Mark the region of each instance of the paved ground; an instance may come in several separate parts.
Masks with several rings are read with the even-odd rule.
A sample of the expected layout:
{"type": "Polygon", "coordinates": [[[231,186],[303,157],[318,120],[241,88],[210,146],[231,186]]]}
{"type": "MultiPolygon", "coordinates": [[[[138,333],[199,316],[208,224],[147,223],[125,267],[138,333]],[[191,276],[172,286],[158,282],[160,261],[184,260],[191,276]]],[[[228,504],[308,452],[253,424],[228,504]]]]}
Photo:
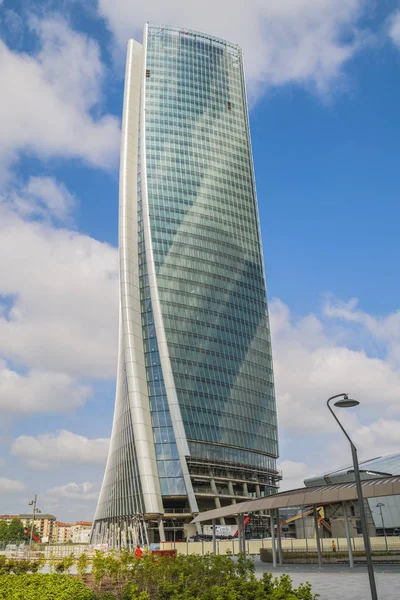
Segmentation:
{"type": "MultiPolygon", "coordinates": [[[[367,569],[363,566],[356,566],[353,570],[344,565],[328,565],[321,567],[317,565],[290,565],[274,569],[256,558],[256,575],[260,575],[266,571],[274,573],[278,576],[284,573],[289,574],[295,585],[308,580],[312,585],[313,592],[320,594],[320,600],[367,600],[371,599],[367,569]]],[[[378,596],[379,600],[400,600],[400,565],[376,565],[375,572],[378,596]]]]}

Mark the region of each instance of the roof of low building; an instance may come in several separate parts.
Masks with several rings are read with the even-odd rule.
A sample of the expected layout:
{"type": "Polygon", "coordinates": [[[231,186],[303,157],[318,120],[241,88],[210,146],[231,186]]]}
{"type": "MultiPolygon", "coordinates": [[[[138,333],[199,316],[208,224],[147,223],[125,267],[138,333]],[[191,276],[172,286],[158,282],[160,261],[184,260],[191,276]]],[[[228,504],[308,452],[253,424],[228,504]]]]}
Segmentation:
{"type": "MultiPolygon", "coordinates": [[[[298,507],[305,506],[333,504],[345,501],[354,501],[358,498],[355,482],[299,488],[248,501],[201,513],[193,519],[192,523],[201,522],[263,510],[272,510],[294,506],[298,507]]],[[[400,494],[400,476],[363,480],[362,485],[364,498],[382,497],[400,494]]]]}
{"type": "MultiPolygon", "coordinates": [[[[374,477],[391,476],[400,475],[400,453],[386,455],[359,462],[360,474],[363,479],[370,479],[374,477]]],[[[305,487],[313,487],[317,485],[323,485],[337,483],[343,483],[354,480],[354,472],[353,465],[339,468],[330,472],[310,477],[304,480],[305,487]]]]}
{"type": "MultiPolygon", "coordinates": [[[[35,520],[41,520],[45,519],[50,520],[56,520],[56,518],[54,515],[41,513],[37,513],[36,515],[35,513],[35,520]]],[[[32,513],[27,513],[25,514],[19,514],[17,518],[22,519],[32,519],[33,516],[32,513]]]]}

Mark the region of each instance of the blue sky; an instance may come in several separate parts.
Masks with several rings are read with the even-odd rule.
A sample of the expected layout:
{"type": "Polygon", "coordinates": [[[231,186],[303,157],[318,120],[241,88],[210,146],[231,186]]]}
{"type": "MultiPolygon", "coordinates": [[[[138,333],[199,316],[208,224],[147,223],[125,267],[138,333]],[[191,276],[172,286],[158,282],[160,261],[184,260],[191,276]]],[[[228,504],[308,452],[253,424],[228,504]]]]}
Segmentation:
{"type": "Polygon", "coordinates": [[[0,107],[0,512],[24,512],[31,497],[38,492],[40,508],[66,521],[91,518],[104,469],[113,410],[117,331],[117,262],[118,156],[126,40],[133,37],[139,40],[145,20],[202,30],[241,44],[245,53],[253,147],[270,306],[284,487],[298,485],[305,476],[349,462],[348,451],[323,405],[329,395],[347,390],[363,402],[360,408],[343,416],[364,458],[399,451],[400,330],[398,261],[399,183],[398,155],[400,88],[400,5],[398,1],[337,0],[207,0],[198,6],[179,0],[169,2],[116,0],[81,3],[0,0],[0,75],[3,85],[0,107]]]}

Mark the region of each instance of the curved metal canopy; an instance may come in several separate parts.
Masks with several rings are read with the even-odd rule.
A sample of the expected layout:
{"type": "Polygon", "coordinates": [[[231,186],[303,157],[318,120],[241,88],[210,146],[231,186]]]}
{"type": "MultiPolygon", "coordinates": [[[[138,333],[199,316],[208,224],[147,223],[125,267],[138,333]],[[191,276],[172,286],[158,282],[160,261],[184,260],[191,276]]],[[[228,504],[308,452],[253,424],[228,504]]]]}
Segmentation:
{"type": "MultiPolygon", "coordinates": [[[[270,510],[288,507],[332,504],[347,501],[357,500],[357,492],[355,482],[337,484],[314,487],[305,487],[274,494],[270,496],[235,504],[201,513],[194,518],[192,523],[196,523],[253,512],[264,510],[270,510]]],[[[400,495],[400,476],[377,478],[362,481],[363,495],[365,499],[369,498],[396,495],[400,495]]]]}

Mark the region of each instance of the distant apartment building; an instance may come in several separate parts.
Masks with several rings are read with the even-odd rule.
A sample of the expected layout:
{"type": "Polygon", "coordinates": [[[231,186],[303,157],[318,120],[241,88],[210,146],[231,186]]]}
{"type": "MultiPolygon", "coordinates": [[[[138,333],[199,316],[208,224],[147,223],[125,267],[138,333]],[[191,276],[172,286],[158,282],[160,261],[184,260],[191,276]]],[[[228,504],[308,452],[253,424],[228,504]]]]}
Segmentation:
{"type": "Polygon", "coordinates": [[[72,526],[73,525],[61,522],[56,522],[56,525],[54,529],[54,533],[53,542],[62,544],[70,542],[72,538],[72,526]]]}
{"type": "MultiPolygon", "coordinates": [[[[46,514],[37,514],[35,517],[35,527],[38,537],[43,541],[54,541],[54,536],[56,524],[56,518],[54,515],[46,514]]],[[[23,526],[29,528],[32,522],[32,514],[6,514],[0,515],[0,520],[9,523],[14,519],[18,519],[22,522],[23,526]]]]}
{"type": "MultiPolygon", "coordinates": [[[[36,514],[34,523],[37,534],[41,541],[46,542],[50,541],[54,541],[54,537],[56,526],[57,521],[55,516],[50,514],[36,514]]],[[[20,519],[24,526],[29,528],[32,523],[32,514],[20,514],[15,517],[20,519]]]]}
{"type": "Polygon", "coordinates": [[[79,521],[71,525],[71,541],[74,543],[78,543],[82,544],[89,543],[91,534],[92,526],[92,522],[84,521],[79,521]]]}
{"type": "Polygon", "coordinates": [[[19,515],[13,515],[3,514],[5,515],[0,515],[0,521],[4,521],[8,523],[9,523],[14,519],[18,519],[19,517],[19,515]]]}
{"type": "MultiPolygon", "coordinates": [[[[38,514],[35,518],[35,529],[39,538],[42,542],[63,543],[78,543],[80,544],[89,543],[92,526],[92,522],[88,521],[78,521],[71,524],[58,521],[54,515],[46,514],[38,514]]],[[[22,523],[24,527],[30,528],[32,521],[32,514],[4,514],[0,516],[0,520],[9,523],[14,519],[19,519],[22,523]]]]}

